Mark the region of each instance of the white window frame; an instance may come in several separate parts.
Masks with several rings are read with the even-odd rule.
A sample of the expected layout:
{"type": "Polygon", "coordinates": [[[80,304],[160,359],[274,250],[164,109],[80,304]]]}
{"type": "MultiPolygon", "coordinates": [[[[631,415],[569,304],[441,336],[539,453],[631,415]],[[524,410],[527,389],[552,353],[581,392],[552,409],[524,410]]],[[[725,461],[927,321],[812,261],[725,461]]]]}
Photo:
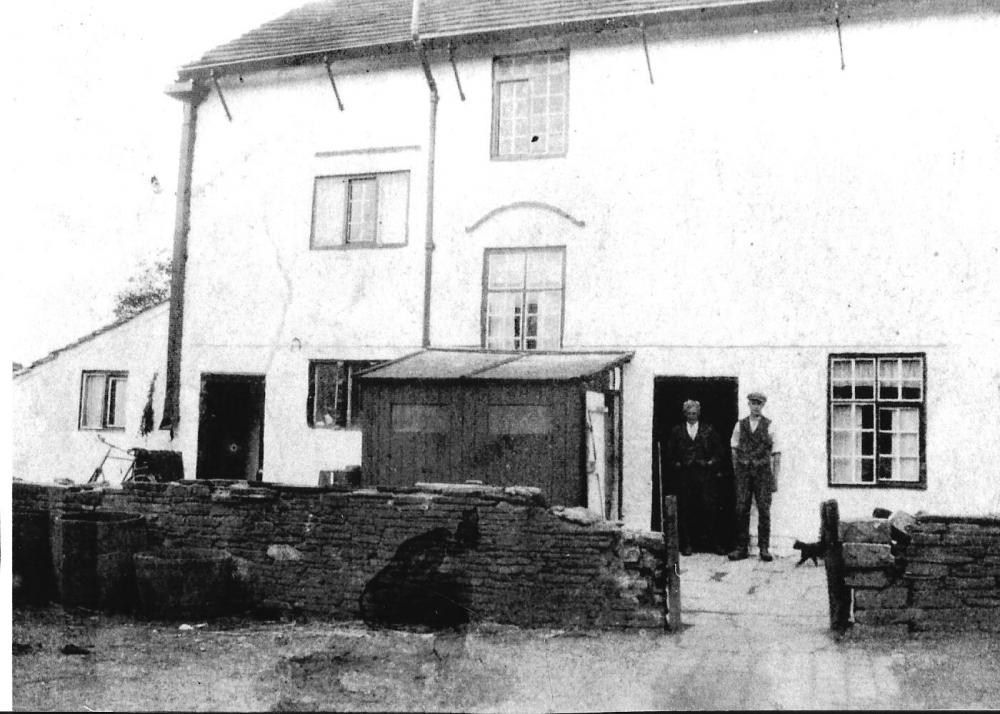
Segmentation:
{"type": "Polygon", "coordinates": [[[81,379],[78,425],[79,430],[125,430],[126,417],[128,372],[117,370],[84,370],[81,379]],[[99,384],[101,390],[100,401],[100,420],[91,418],[87,411],[89,389],[92,384],[99,384]]]}
{"type": "Polygon", "coordinates": [[[568,49],[499,56],[493,59],[493,112],[491,138],[491,158],[501,160],[513,160],[531,158],[551,158],[565,156],[568,148],[569,127],[569,55],[568,49]],[[525,113],[521,123],[517,121],[519,108],[525,113]],[[506,89],[518,88],[514,95],[508,95],[506,89]]]}
{"type": "Polygon", "coordinates": [[[485,349],[527,351],[561,349],[565,314],[565,289],[566,251],[564,246],[552,247],[510,248],[488,248],[484,250],[483,271],[483,295],[481,309],[481,343],[485,349]],[[527,282],[527,259],[529,254],[541,253],[559,255],[561,262],[560,287],[530,287],[527,282]],[[558,299],[558,334],[543,336],[537,333],[537,326],[541,324],[539,313],[535,313],[536,335],[529,335],[529,295],[543,293],[558,299]],[[518,256],[524,259],[521,285],[512,287],[491,287],[490,272],[490,260],[491,256],[518,256]],[[490,328],[492,314],[490,310],[491,296],[508,296],[516,309],[513,319],[514,335],[493,335],[490,328]],[[539,341],[551,343],[539,345],[539,341]]]}
{"type": "Polygon", "coordinates": [[[364,249],[381,248],[385,249],[405,247],[408,242],[410,185],[410,170],[399,170],[346,174],[328,174],[318,175],[314,178],[310,246],[312,250],[364,249]],[[391,210],[392,206],[387,206],[379,199],[388,177],[403,177],[405,184],[404,195],[398,208],[402,215],[395,218],[403,224],[394,237],[387,236],[383,228],[390,218],[384,211],[391,210]],[[322,202],[320,195],[324,182],[335,182],[343,185],[343,196],[338,209],[340,220],[329,226],[320,214],[322,202]],[[363,189],[367,195],[362,198],[358,193],[363,189]],[[359,207],[364,212],[358,221],[359,207]],[[330,235],[322,235],[324,228],[330,235]]]}
{"type": "Polygon", "coordinates": [[[922,353],[849,353],[830,355],[828,363],[828,484],[832,487],[859,487],[926,488],[926,355],[922,353]],[[841,478],[845,469],[849,472],[847,479],[841,478]]]}

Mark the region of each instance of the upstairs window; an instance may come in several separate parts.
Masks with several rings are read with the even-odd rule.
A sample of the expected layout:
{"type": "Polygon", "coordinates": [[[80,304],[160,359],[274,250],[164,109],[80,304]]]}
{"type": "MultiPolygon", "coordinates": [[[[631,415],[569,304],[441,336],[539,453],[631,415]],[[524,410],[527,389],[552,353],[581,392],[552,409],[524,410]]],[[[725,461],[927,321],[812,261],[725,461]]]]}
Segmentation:
{"type": "Polygon", "coordinates": [[[360,410],[360,391],[355,376],[358,372],[369,368],[379,363],[370,361],[357,361],[326,360],[309,362],[309,395],[307,401],[307,421],[310,426],[316,428],[347,428],[356,427],[360,410]]]}
{"type": "Polygon", "coordinates": [[[376,247],[405,245],[407,240],[407,223],[409,196],[409,172],[390,172],[372,174],[316,177],[314,187],[311,248],[316,249],[352,247],[376,247]]]}
{"type": "Polygon", "coordinates": [[[507,350],[553,350],[561,348],[563,305],[565,248],[545,248],[541,249],[488,249],[485,256],[484,275],[483,342],[486,349],[507,350]]]}
{"type": "Polygon", "coordinates": [[[79,429],[125,429],[125,408],[127,399],[127,372],[118,372],[95,371],[82,373],[81,399],[79,429]]]}
{"type": "Polygon", "coordinates": [[[829,364],[829,485],[926,487],[926,477],[924,436],[926,407],[924,355],[920,354],[872,355],[830,355],[829,364]]]}
{"type": "Polygon", "coordinates": [[[497,158],[517,158],[561,156],[566,153],[568,126],[568,52],[562,51],[499,57],[494,60],[494,79],[492,155],[497,158]]]}

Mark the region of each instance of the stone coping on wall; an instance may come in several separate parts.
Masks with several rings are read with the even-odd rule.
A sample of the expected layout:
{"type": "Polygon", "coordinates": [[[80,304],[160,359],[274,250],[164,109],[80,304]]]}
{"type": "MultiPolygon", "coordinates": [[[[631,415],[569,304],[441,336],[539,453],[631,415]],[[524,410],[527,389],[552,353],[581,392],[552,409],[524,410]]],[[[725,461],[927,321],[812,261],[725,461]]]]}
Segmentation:
{"type": "Polygon", "coordinates": [[[153,547],[214,549],[230,554],[242,605],[281,601],[296,610],[345,619],[366,618],[366,609],[384,613],[386,605],[377,598],[413,588],[414,571],[406,574],[407,562],[421,569],[428,559],[446,561],[433,587],[455,588],[456,598],[480,619],[531,627],[662,628],[666,627],[666,545],[661,533],[630,530],[584,508],[550,506],[537,488],[428,483],[393,489],[342,486],[309,487],[213,480],[188,480],[166,483],[128,482],[119,487],[15,483],[15,548],[30,538],[17,538],[18,528],[29,534],[39,511],[55,514],[94,510],[144,514],[153,547]]]}
{"type": "Polygon", "coordinates": [[[899,630],[907,632],[963,630],[1000,631],[1000,516],[951,516],[919,513],[916,517],[897,512],[887,519],[878,518],[844,521],[839,524],[840,546],[843,562],[843,584],[848,589],[854,624],[879,630],[899,630]]]}

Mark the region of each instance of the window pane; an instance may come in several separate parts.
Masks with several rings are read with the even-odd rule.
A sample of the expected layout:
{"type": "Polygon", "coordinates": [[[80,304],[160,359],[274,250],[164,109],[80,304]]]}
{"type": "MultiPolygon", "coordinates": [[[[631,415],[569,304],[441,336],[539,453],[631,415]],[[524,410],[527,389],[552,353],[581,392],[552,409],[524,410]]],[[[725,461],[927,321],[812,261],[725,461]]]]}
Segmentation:
{"type": "Polygon", "coordinates": [[[325,247],[342,244],[344,240],[346,197],[346,180],[341,177],[319,177],[315,179],[314,188],[313,234],[312,241],[313,247],[325,247]]]}
{"type": "Polygon", "coordinates": [[[875,472],[874,459],[864,458],[861,462],[861,481],[865,483],[875,482],[875,472]]]}
{"type": "Polygon", "coordinates": [[[900,457],[919,457],[919,435],[904,434],[897,437],[898,447],[896,451],[900,457]]]}
{"type": "Polygon", "coordinates": [[[849,456],[859,453],[859,442],[860,432],[855,433],[847,432],[835,432],[831,434],[831,451],[834,456],[849,456]]]}
{"type": "Polygon", "coordinates": [[[857,407],[861,413],[861,425],[863,429],[874,429],[874,406],[870,405],[861,405],[857,407]]]}
{"type": "Polygon", "coordinates": [[[380,244],[389,245],[396,245],[405,243],[407,238],[407,219],[409,184],[409,172],[382,173],[378,177],[378,240],[380,244]]]}
{"type": "Polygon", "coordinates": [[[561,288],[563,280],[563,253],[559,251],[527,251],[526,256],[526,287],[530,289],[535,288],[561,288]]]}
{"type": "Polygon", "coordinates": [[[88,374],[83,377],[83,387],[81,417],[81,427],[88,428],[101,428],[104,408],[104,389],[107,377],[103,374],[88,374]]]}
{"type": "Polygon", "coordinates": [[[561,291],[546,291],[526,293],[525,306],[526,306],[525,345],[526,349],[558,349],[561,324],[561,291]]]}
{"type": "Polygon", "coordinates": [[[314,363],[314,383],[315,387],[314,402],[314,425],[318,427],[346,426],[346,378],[343,362],[314,363]]]}
{"type": "Polygon", "coordinates": [[[525,254],[520,252],[495,252],[488,254],[488,288],[493,289],[519,289],[524,287],[525,262],[526,258],[525,254]]]}
{"type": "Polygon", "coordinates": [[[126,417],[125,410],[127,402],[127,379],[123,377],[109,377],[108,382],[107,413],[106,426],[111,427],[124,427],[126,422],[126,417]]]}
{"type": "Polygon", "coordinates": [[[427,433],[444,434],[449,432],[449,406],[432,404],[392,404],[390,416],[392,431],[400,433],[427,433]]]}
{"type": "Polygon", "coordinates": [[[861,454],[864,456],[874,456],[874,432],[861,432],[861,454]]]}
{"type": "Polygon", "coordinates": [[[902,378],[905,380],[911,380],[922,381],[922,360],[916,359],[904,359],[902,362],[902,378]]]}
{"type": "Polygon", "coordinates": [[[546,434],[552,430],[552,416],[549,407],[538,405],[490,405],[488,413],[488,427],[491,434],[513,435],[546,434]]]}
{"type": "Polygon", "coordinates": [[[894,474],[894,478],[898,480],[912,482],[919,481],[920,474],[919,471],[919,458],[902,458],[898,463],[898,472],[894,474]]]}
{"type": "Polygon", "coordinates": [[[860,411],[851,405],[845,405],[843,406],[834,406],[832,412],[832,425],[834,429],[843,429],[860,427],[860,411]]]}
{"type": "Polygon", "coordinates": [[[833,483],[850,483],[855,481],[854,470],[855,462],[847,458],[833,458],[832,463],[831,475],[833,483]]]}
{"type": "Polygon", "coordinates": [[[487,348],[492,349],[514,350],[520,348],[521,324],[520,325],[522,293],[490,293],[487,298],[487,317],[486,334],[487,348]]]}
{"type": "Polygon", "coordinates": [[[348,183],[348,243],[371,243],[375,241],[377,183],[375,178],[362,178],[360,179],[350,179],[348,183]]]}
{"type": "Polygon", "coordinates": [[[899,420],[899,430],[903,432],[915,433],[919,432],[919,410],[912,408],[896,409],[895,411],[899,420]]]}

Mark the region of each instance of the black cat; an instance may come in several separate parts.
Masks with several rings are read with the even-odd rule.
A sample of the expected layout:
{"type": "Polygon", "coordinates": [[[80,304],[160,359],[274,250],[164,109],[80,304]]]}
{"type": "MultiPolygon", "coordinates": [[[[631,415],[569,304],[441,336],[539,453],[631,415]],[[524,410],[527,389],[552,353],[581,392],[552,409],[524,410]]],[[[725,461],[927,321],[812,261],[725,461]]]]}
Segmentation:
{"type": "Polygon", "coordinates": [[[826,548],[825,544],[821,541],[813,543],[805,543],[797,539],[793,545],[794,549],[801,551],[801,557],[796,567],[800,566],[808,560],[812,560],[814,565],[818,566],[818,558],[825,557],[826,548]]]}

